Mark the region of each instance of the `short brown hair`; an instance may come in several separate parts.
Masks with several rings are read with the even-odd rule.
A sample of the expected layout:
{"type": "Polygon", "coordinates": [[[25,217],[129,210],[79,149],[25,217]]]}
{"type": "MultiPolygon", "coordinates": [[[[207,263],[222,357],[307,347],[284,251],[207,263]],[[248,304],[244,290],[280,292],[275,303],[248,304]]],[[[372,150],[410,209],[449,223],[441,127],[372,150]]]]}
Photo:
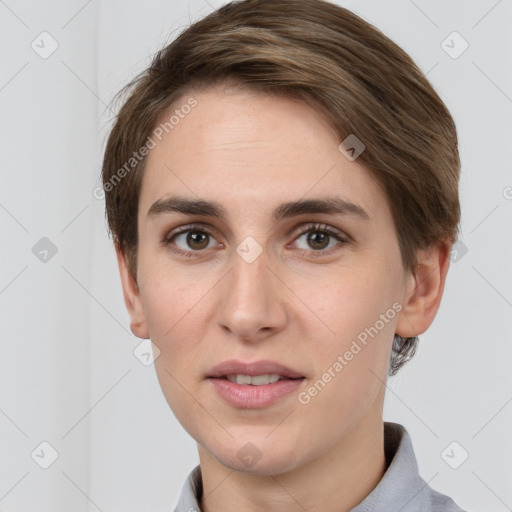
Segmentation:
{"type": "MultiPolygon", "coordinates": [[[[454,243],[459,233],[460,209],[458,190],[460,165],[456,127],[448,110],[427,79],[407,54],[379,30],[350,11],[324,0],[245,0],[230,2],[186,29],[172,42],[155,55],[150,66],[123,88],[117,96],[129,94],[118,114],[107,141],[102,170],[108,225],[115,242],[126,256],[132,276],[136,283],[137,255],[137,220],[140,186],[146,158],[140,158],[128,169],[126,164],[146,142],[162,116],[185,94],[229,81],[260,91],[303,99],[322,111],[342,140],[352,133],[365,144],[365,151],[358,157],[385,192],[394,220],[404,268],[414,273],[417,266],[416,251],[435,245],[454,243]]],[[[417,338],[403,338],[395,334],[389,372],[391,376],[414,355],[417,338]]]]}

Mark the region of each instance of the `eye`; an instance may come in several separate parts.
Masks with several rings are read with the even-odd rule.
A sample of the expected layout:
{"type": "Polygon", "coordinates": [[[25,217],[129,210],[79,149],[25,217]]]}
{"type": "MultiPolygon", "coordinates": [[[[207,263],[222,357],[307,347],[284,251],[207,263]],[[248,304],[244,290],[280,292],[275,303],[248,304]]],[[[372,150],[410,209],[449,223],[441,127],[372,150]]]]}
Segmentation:
{"type": "MultiPolygon", "coordinates": [[[[162,241],[162,245],[168,247],[173,252],[181,256],[189,257],[193,257],[206,250],[215,247],[216,240],[210,232],[203,225],[186,225],[178,228],[166,236],[162,241]]],[[[316,256],[321,256],[332,249],[333,245],[345,245],[350,243],[350,238],[342,232],[324,224],[309,224],[300,231],[295,239],[294,244],[296,244],[303,239],[298,248],[316,256]]],[[[222,247],[223,245],[217,242],[218,246],[222,247]]]]}
{"type": "Polygon", "coordinates": [[[195,253],[214,247],[216,243],[210,244],[215,240],[212,234],[202,226],[198,225],[188,225],[186,226],[182,226],[169,235],[167,235],[161,243],[165,246],[169,246],[170,250],[180,255],[188,257],[193,257],[195,253]],[[177,249],[172,246],[177,246],[177,249]]]}
{"type": "Polygon", "coordinates": [[[305,227],[299,234],[295,243],[301,240],[305,235],[309,235],[302,240],[302,247],[299,246],[299,249],[315,253],[321,253],[321,255],[336,245],[344,245],[350,243],[346,236],[340,231],[324,224],[313,224],[305,227]],[[331,242],[335,242],[336,240],[338,243],[331,244],[331,242]]]}

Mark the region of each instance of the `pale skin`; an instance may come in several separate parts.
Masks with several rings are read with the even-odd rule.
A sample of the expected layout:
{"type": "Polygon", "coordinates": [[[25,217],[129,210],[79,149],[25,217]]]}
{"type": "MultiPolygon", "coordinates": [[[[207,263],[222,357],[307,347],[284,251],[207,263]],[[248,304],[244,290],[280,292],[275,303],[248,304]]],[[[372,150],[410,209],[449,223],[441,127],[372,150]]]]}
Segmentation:
{"type": "MultiPolygon", "coordinates": [[[[387,199],[360,161],[350,161],[337,150],[341,140],[317,110],[302,101],[219,86],[208,91],[194,91],[197,106],[150,152],[142,183],[138,215],[139,245],[135,284],[121,251],[117,249],[122,286],[132,332],[139,338],[150,338],[161,352],[154,364],[162,390],[177,419],[198,444],[204,492],[200,505],[204,512],[265,511],[350,511],[374,489],[386,470],[382,413],[386,379],[394,332],[406,338],[421,334],[430,326],[439,308],[449,264],[448,244],[418,252],[419,267],[414,275],[402,267],[396,232],[387,199]],[[403,307],[307,406],[299,402],[295,392],[265,409],[238,409],[219,398],[205,378],[212,366],[228,359],[254,360],[272,359],[301,372],[305,377],[299,392],[308,389],[349,347],[359,333],[376,322],[396,301],[403,307]],[[307,213],[273,222],[270,213],[283,202],[337,196],[360,206],[369,215],[307,213]],[[147,215],[152,203],[174,196],[219,202],[227,212],[227,219],[171,212],[147,215]],[[308,234],[326,233],[314,228],[301,235],[308,225],[319,223],[339,231],[348,244],[324,234],[322,249],[308,241],[308,234]],[[256,260],[248,264],[235,250],[250,235],[263,250],[256,260]],[[257,447],[262,458],[250,469],[236,455],[248,441],[257,447]],[[184,233],[172,239],[176,227],[199,223],[192,241],[184,233]],[[172,241],[165,247],[161,242],[167,235],[172,241]],[[181,250],[193,257],[176,254],[171,249],[181,250]]],[[[187,102],[187,95],[174,108],[187,102]]]]}

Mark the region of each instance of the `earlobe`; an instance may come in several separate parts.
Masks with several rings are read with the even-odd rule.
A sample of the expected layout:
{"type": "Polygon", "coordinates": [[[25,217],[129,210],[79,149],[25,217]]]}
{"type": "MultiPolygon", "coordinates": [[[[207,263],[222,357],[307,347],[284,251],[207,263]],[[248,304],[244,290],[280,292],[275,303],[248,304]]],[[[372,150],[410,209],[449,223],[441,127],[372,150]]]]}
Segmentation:
{"type": "Polygon", "coordinates": [[[440,305],[450,261],[449,257],[451,244],[443,243],[438,246],[434,246],[426,250],[418,250],[418,266],[414,275],[408,273],[407,284],[402,304],[403,307],[396,325],[395,333],[405,338],[417,336],[425,332],[434,320],[440,305]]]}
{"type": "Polygon", "coordinates": [[[142,339],[149,339],[150,337],[146,319],[141,300],[140,291],[136,283],[133,279],[130,272],[125,255],[116,242],[115,247],[121,281],[123,292],[124,302],[130,317],[130,329],[134,335],[142,339]]]}

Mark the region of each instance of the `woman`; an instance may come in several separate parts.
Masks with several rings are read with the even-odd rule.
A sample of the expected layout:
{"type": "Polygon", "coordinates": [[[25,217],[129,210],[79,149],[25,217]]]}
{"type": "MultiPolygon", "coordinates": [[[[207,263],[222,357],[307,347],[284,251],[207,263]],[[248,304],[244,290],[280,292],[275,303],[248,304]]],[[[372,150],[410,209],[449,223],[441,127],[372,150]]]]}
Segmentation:
{"type": "Polygon", "coordinates": [[[458,186],[460,166],[455,125],[444,104],[408,55],[374,27],[340,6],[317,0],[246,0],[226,5],[190,27],[156,55],[150,67],[123,91],[130,91],[109,136],[102,170],[109,227],[114,239],[131,330],[139,338],[150,338],[160,354],[154,362],[163,393],[177,418],[198,444],[200,462],[186,481],[176,510],[213,512],[237,510],[408,511],[461,511],[454,501],[431,488],[420,477],[410,438],[403,426],[382,419],[386,377],[395,374],[414,353],[417,337],[432,324],[440,303],[460,217],[458,186]]]}

